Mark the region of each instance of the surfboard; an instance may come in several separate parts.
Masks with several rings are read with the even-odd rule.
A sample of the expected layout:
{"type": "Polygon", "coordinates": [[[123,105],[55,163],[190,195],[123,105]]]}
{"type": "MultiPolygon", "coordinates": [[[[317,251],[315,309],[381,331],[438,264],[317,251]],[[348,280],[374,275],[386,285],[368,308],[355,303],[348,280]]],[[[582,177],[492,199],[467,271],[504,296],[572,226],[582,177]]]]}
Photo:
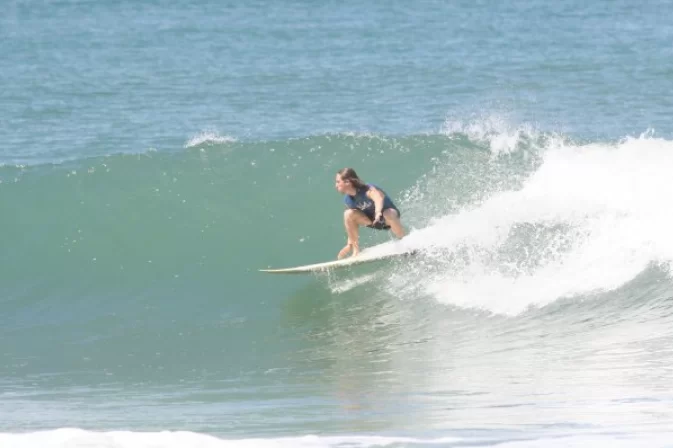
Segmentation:
{"type": "Polygon", "coordinates": [[[366,249],[361,252],[356,256],[347,257],[343,259],[287,268],[275,269],[259,269],[260,272],[279,274],[296,274],[322,272],[329,271],[333,269],[343,268],[365,263],[384,260],[404,256],[412,255],[417,252],[410,248],[399,245],[392,243],[386,243],[366,249]]]}

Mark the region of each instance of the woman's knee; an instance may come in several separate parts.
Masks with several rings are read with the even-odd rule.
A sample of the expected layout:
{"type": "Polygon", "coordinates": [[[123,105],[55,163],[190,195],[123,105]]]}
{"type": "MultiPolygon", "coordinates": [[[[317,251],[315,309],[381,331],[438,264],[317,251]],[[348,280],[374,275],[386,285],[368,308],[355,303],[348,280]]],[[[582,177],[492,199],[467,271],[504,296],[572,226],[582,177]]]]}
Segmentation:
{"type": "Polygon", "coordinates": [[[383,216],[387,219],[392,219],[396,220],[399,219],[399,212],[396,210],[392,208],[387,208],[389,209],[386,209],[382,212],[383,216]]]}
{"type": "Polygon", "coordinates": [[[352,223],[360,225],[368,225],[371,221],[364,213],[359,210],[353,209],[349,209],[344,211],[344,222],[348,224],[348,223],[352,223]]]}

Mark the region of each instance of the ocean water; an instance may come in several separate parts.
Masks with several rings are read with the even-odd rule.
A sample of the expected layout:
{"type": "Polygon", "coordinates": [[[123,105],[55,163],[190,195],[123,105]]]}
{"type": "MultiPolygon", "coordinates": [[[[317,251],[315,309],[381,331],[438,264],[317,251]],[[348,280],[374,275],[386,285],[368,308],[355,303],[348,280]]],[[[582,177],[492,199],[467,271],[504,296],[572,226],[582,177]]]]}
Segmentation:
{"type": "MultiPolygon", "coordinates": [[[[668,2],[451,2],[169,1],[7,0],[0,21],[0,448],[336,447],[673,447],[673,182],[673,96],[673,6],[668,2]],[[332,260],[344,243],[341,199],[333,188],[335,171],[347,166],[385,189],[400,207],[414,256],[317,275],[271,276],[259,270],[332,260]]],[[[391,241],[388,233],[362,230],[360,243],[367,247],[391,241]]]]}

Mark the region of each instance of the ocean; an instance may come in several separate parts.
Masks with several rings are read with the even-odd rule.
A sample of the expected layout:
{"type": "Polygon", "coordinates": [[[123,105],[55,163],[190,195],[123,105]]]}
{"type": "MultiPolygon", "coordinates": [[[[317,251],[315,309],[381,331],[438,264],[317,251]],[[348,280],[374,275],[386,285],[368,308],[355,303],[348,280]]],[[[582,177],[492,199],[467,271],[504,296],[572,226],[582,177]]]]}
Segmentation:
{"type": "MultiPolygon", "coordinates": [[[[673,182],[673,96],[673,6],[670,2],[484,1],[360,2],[167,0],[6,0],[0,24],[0,448],[355,447],[673,447],[673,182]],[[311,275],[268,275],[258,270],[332,260],[344,244],[343,202],[333,185],[337,170],[352,166],[364,180],[382,187],[400,208],[412,256],[311,275]]],[[[361,246],[369,247],[392,240],[390,233],[361,229],[361,246]]]]}

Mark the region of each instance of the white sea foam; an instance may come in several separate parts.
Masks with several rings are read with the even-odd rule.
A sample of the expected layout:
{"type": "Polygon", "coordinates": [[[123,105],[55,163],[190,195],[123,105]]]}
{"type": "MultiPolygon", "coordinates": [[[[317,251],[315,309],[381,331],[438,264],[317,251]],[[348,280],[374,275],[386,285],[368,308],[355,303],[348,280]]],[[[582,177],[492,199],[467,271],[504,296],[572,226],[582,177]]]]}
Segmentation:
{"type": "Polygon", "coordinates": [[[236,138],[227,135],[221,136],[218,132],[214,131],[204,131],[190,138],[185,144],[185,148],[191,148],[206,144],[219,144],[236,142],[236,138]]]}
{"type": "Polygon", "coordinates": [[[444,123],[441,129],[441,133],[449,136],[458,133],[467,135],[470,140],[487,144],[494,155],[498,155],[510,153],[516,150],[522,142],[534,140],[540,133],[530,124],[513,125],[504,117],[497,115],[491,115],[486,117],[477,119],[470,121],[447,119],[444,123]]]}
{"type": "Polygon", "coordinates": [[[210,448],[359,448],[395,446],[420,447],[445,446],[457,446],[490,447],[524,448],[535,447],[599,447],[638,448],[644,446],[656,448],[670,446],[671,433],[653,431],[651,434],[637,434],[625,435],[616,433],[563,436],[550,435],[521,440],[483,439],[468,439],[453,437],[425,438],[378,436],[320,436],[312,435],[293,437],[271,438],[223,439],[208,435],[185,431],[139,432],[125,431],[96,432],[73,428],[60,429],[23,433],[0,433],[0,446],[10,448],[179,448],[189,447],[210,448]]]}
{"type": "Polygon", "coordinates": [[[419,439],[404,437],[364,436],[344,436],[322,437],[313,435],[277,438],[221,439],[213,436],[185,431],[139,432],[123,431],[95,432],[72,428],[63,428],[59,429],[20,434],[0,433],[0,446],[10,448],[182,448],[186,447],[215,448],[317,448],[344,447],[354,448],[363,447],[383,447],[395,444],[406,444],[427,446],[454,443],[461,439],[450,437],[431,439],[419,439]]]}
{"type": "MultiPolygon", "coordinates": [[[[443,303],[483,309],[498,313],[517,314],[531,307],[543,306],[560,298],[611,290],[624,285],[652,264],[671,265],[673,261],[673,214],[671,207],[673,200],[673,142],[652,137],[648,134],[610,144],[569,145],[556,141],[542,153],[542,163],[518,190],[498,191],[483,202],[435,219],[432,224],[409,235],[407,243],[426,250],[425,260],[409,273],[397,273],[397,284],[413,284],[443,303]]],[[[436,191],[435,196],[452,193],[436,191]]]]}

